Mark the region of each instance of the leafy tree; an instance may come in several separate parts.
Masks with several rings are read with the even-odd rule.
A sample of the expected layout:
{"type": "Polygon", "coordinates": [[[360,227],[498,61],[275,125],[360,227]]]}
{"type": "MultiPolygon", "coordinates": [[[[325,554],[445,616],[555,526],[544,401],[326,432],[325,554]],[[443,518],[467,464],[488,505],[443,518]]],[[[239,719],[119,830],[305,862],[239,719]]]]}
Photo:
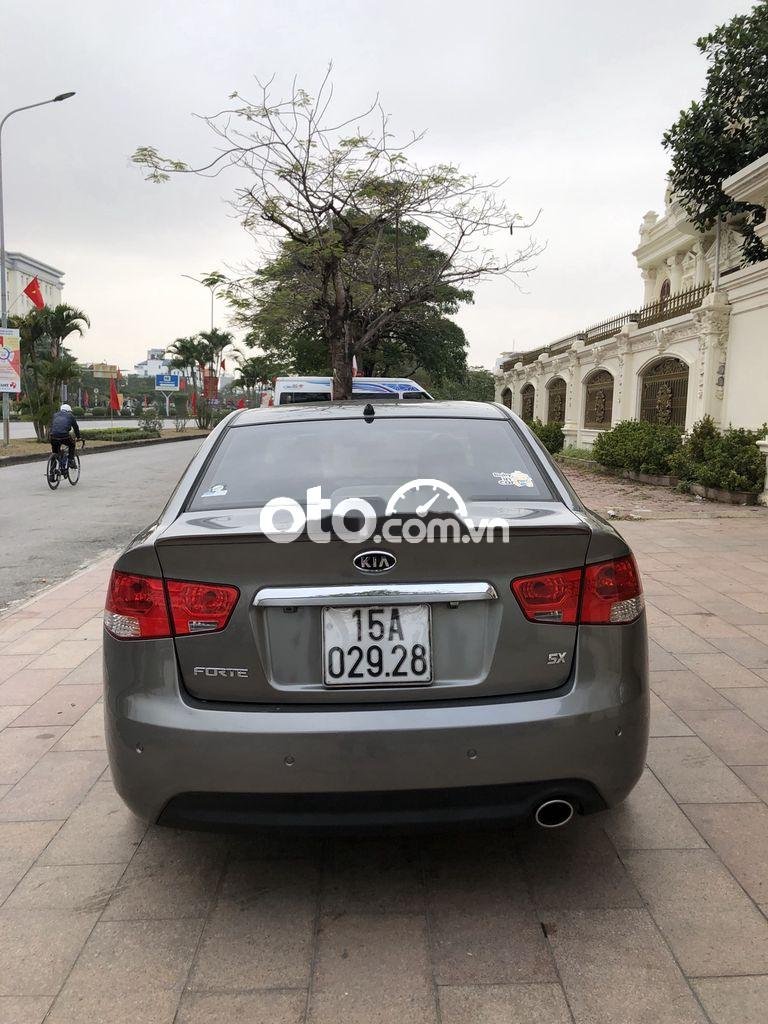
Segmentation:
{"type": "Polygon", "coordinates": [[[493,402],[495,394],[495,379],[493,373],[483,367],[469,367],[460,379],[437,384],[429,383],[420,379],[435,398],[487,402],[493,402]]]}
{"type": "Polygon", "coordinates": [[[44,307],[10,319],[11,326],[19,328],[22,369],[22,386],[32,417],[37,440],[47,441],[52,415],[58,404],[61,386],[77,379],[79,371],[76,359],[65,347],[64,341],[73,334],[82,335],[91,322],[82,310],[65,304],[60,304],[55,307],[44,307]]]}
{"type": "Polygon", "coordinates": [[[332,93],[329,68],[315,99],[295,86],[287,100],[274,100],[267,83],[253,102],[234,92],[232,106],[204,120],[217,138],[219,153],[200,168],[163,156],[152,146],[142,146],[134,154],[133,161],[147,169],[149,180],[160,182],[177,173],[217,174],[226,167],[235,167],[252,177],[235,191],[234,205],[246,230],[260,241],[290,241],[307,279],[306,307],[325,342],[333,375],[334,398],[351,396],[352,360],[364,361],[367,349],[403,314],[436,300],[446,286],[460,289],[489,277],[524,272],[536,248],[531,244],[510,256],[498,255],[486,247],[484,239],[520,220],[498,196],[498,183],[483,184],[449,163],[422,168],[409,159],[409,150],[420,137],[403,146],[394,146],[386,117],[376,103],[358,116],[336,120],[330,112],[332,93]],[[413,260],[406,256],[403,238],[416,223],[441,245],[413,260]]]}
{"type": "Polygon", "coordinates": [[[764,208],[737,202],[723,192],[722,181],[765,153],[768,147],[768,4],[762,0],[748,14],[740,15],[697,40],[696,45],[709,63],[701,101],[694,101],[663,136],[663,144],[673,157],[670,179],[675,195],[694,223],[703,231],[709,231],[720,217],[735,217],[744,236],[743,257],[745,263],[758,262],[768,257],[765,247],[753,230],[765,217],[764,208]]]}
{"type": "MultiPolygon", "coordinates": [[[[315,268],[305,260],[298,247],[291,241],[282,243],[275,258],[265,263],[253,277],[231,284],[228,294],[235,310],[235,321],[247,330],[246,343],[256,346],[301,374],[329,374],[332,370],[329,351],[323,330],[322,316],[314,301],[319,286],[315,268]]],[[[461,302],[471,301],[473,292],[446,284],[437,289],[432,299],[401,312],[374,336],[358,361],[358,369],[367,376],[394,375],[411,376],[418,370],[428,372],[434,380],[462,379],[466,371],[466,340],[462,330],[444,315],[456,312],[461,302]]],[[[377,313],[371,303],[366,310],[367,296],[388,286],[382,282],[377,253],[371,244],[360,249],[358,277],[353,286],[354,303],[360,309],[358,328],[366,330],[377,313]]],[[[401,267],[439,263],[444,256],[427,243],[428,231],[420,225],[408,223],[401,228],[399,240],[401,267]]],[[[397,237],[391,230],[388,237],[393,246],[397,237]]]]}

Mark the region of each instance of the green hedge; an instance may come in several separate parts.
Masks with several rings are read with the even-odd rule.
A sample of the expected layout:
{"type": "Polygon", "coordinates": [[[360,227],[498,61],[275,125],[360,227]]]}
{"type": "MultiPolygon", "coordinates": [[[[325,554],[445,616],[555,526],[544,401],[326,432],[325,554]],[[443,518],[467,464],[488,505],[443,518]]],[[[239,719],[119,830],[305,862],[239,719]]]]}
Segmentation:
{"type": "Polygon", "coordinates": [[[681,448],[682,438],[680,429],[674,426],[630,420],[620,422],[612,429],[597,436],[592,449],[594,460],[611,469],[626,469],[653,475],[667,475],[673,472],[671,468],[671,456],[681,448]]]}
{"type": "Polygon", "coordinates": [[[82,437],[86,440],[129,441],[153,438],[161,436],[158,430],[152,430],[139,427],[132,428],[122,427],[82,430],[81,433],[82,437]]]}
{"type": "Polygon", "coordinates": [[[757,430],[749,430],[741,428],[729,428],[721,432],[711,418],[707,416],[695,424],[679,450],[674,453],[670,460],[671,472],[686,483],[698,483],[704,486],[732,491],[761,492],[765,478],[765,459],[754,442],[768,436],[768,423],[757,430]]]}
{"type": "Polygon", "coordinates": [[[564,443],[564,436],[562,425],[558,423],[552,423],[544,424],[540,419],[536,418],[528,423],[529,428],[535,433],[550,453],[554,454],[562,450],[564,443]]]}

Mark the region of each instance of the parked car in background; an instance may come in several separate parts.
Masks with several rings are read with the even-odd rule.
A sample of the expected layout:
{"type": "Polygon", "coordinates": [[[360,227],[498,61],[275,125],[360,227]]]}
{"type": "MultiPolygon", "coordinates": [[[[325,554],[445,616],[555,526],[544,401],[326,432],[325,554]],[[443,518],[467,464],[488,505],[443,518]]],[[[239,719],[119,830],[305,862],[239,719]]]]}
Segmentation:
{"type": "MultiPolygon", "coordinates": [[[[353,399],[364,400],[375,398],[379,400],[425,400],[433,397],[414,381],[406,378],[354,377],[352,387],[353,399]]],[[[279,377],[275,379],[274,396],[274,406],[291,404],[332,401],[331,377],[279,377]]]]}

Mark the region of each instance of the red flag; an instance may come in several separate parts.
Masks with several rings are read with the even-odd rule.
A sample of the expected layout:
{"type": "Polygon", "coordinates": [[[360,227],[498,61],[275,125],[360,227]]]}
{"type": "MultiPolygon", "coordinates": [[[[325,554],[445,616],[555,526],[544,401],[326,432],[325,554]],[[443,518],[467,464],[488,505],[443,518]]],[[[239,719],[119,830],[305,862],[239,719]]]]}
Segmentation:
{"type": "Polygon", "coordinates": [[[83,393],[83,408],[86,409],[89,407],[89,400],[90,402],[89,395],[87,388],[83,393]]]}
{"type": "Polygon", "coordinates": [[[240,398],[237,404],[237,408],[240,409],[246,408],[246,403],[244,398],[240,398]]]}
{"type": "Polygon", "coordinates": [[[197,412],[197,392],[193,391],[191,399],[191,411],[194,416],[197,412]]]}
{"type": "Polygon", "coordinates": [[[180,391],[185,391],[187,387],[187,381],[186,379],[184,376],[180,377],[179,386],[180,391]]]}
{"type": "Polygon", "coordinates": [[[225,371],[225,361],[223,358],[221,361],[220,367],[222,372],[225,371]]]}
{"type": "Polygon", "coordinates": [[[38,278],[34,277],[22,291],[30,300],[36,308],[41,309],[45,307],[45,303],[38,278]]]}
{"type": "Polygon", "coordinates": [[[110,397],[108,407],[109,409],[119,413],[120,411],[120,402],[114,378],[110,378],[110,397]]]}

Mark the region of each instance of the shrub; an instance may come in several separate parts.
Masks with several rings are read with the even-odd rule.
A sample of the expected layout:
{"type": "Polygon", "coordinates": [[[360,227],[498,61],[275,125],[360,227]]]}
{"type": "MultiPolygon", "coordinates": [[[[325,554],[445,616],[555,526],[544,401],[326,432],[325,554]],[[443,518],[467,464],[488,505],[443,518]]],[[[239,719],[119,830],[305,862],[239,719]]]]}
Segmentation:
{"type": "Polygon", "coordinates": [[[105,418],[107,415],[107,411],[106,407],[97,406],[92,408],[91,412],[94,418],[105,418]]]}
{"type": "Polygon", "coordinates": [[[559,452],[563,449],[564,441],[564,435],[562,425],[558,423],[550,423],[544,424],[540,419],[536,418],[527,425],[536,434],[548,451],[552,454],[559,452]]]}
{"type": "Polygon", "coordinates": [[[754,431],[741,428],[729,428],[720,433],[711,417],[707,416],[696,423],[680,448],[671,458],[672,472],[686,482],[695,482],[704,486],[733,491],[744,491],[756,493],[762,490],[765,478],[765,459],[754,442],[765,437],[768,425],[754,431]]]}
{"type": "Polygon", "coordinates": [[[102,429],[95,428],[81,431],[82,437],[86,440],[130,441],[160,437],[158,430],[150,430],[143,427],[119,427],[111,428],[107,427],[102,429]]]}
{"type": "Polygon", "coordinates": [[[137,418],[141,429],[152,431],[159,434],[163,426],[163,420],[157,410],[154,406],[150,406],[140,411],[137,418]]]}
{"type": "Polygon", "coordinates": [[[84,415],[84,411],[83,407],[77,406],[73,406],[72,409],[73,415],[76,417],[80,417],[84,415]]]}
{"type": "Polygon", "coordinates": [[[652,475],[665,475],[671,473],[670,462],[671,456],[680,448],[682,441],[680,428],[670,425],[649,423],[644,421],[626,420],[620,422],[612,429],[597,436],[592,449],[595,460],[608,468],[625,469],[652,475]]]}

